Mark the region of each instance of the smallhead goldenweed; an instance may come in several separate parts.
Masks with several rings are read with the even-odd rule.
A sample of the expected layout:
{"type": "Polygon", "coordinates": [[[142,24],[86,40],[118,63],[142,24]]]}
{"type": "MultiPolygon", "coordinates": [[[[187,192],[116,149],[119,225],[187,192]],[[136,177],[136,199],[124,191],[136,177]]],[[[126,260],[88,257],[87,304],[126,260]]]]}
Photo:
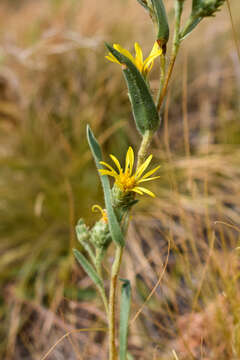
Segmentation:
{"type": "Polygon", "coordinates": [[[81,218],[78,223],[76,229],[78,239],[82,247],[82,251],[74,249],[74,253],[77,260],[95,284],[103,301],[108,322],[108,331],[109,343],[108,356],[109,360],[125,360],[129,357],[127,345],[131,297],[131,286],[129,281],[124,278],[120,297],[119,342],[116,341],[117,334],[116,329],[118,320],[116,312],[118,277],[123,256],[129,219],[130,210],[141,198],[145,194],[155,198],[155,193],[142,185],[150,181],[159,181],[160,174],[156,173],[160,165],[148,170],[152,157],[148,152],[149,146],[154,135],[159,128],[162,108],[175,62],[181,43],[205,17],[213,16],[224,2],[224,0],[192,0],[189,16],[185,24],[181,25],[181,19],[184,6],[190,3],[183,0],[175,0],[175,11],[173,41],[170,51],[170,63],[167,64],[166,57],[168,53],[169,29],[168,19],[163,0],[137,0],[149,14],[156,34],[150,54],[144,60],[142,48],[135,41],[135,57],[127,50],[117,44],[112,45],[106,44],[108,50],[107,59],[120,65],[126,82],[132,111],[136,127],[142,139],[136,156],[131,146],[127,149],[123,149],[124,154],[126,151],[125,166],[121,165],[116,156],[110,155],[113,166],[103,161],[101,148],[91,129],[87,126],[87,138],[102,184],[105,204],[104,209],[99,205],[94,205],[91,210],[100,212],[101,217],[92,228],[88,227],[81,218]],[[159,88],[157,98],[153,97],[149,75],[151,69],[159,57],[160,60],[159,88]],[[109,277],[103,270],[103,260],[111,243],[115,248],[115,255],[109,277]],[[112,187],[110,181],[112,177],[114,181],[112,187]]]}

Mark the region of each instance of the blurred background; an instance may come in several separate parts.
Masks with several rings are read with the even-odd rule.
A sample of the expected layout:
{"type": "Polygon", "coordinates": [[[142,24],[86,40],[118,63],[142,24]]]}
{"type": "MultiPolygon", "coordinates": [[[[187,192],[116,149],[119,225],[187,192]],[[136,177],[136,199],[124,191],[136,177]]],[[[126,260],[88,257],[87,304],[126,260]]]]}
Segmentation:
{"type": "MultiPolygon", "coordinates": [[[[141,6],[135,0],[40,0],[1,0],[0,11],[0,216],[0,358],[10,360],[41,359],[61,336],[74,329],[104,327],[106,323],[102,307],[91,281],[73,259],[72,248],[78,246],[75,235],[75,224],[82,216],[89,226],[97,219],[97,215],[91,213],[91,206],[96,203],[103,205],[101,187],[87,144],[85,134],[86,123],[90,124],[103,147],[105,156],[110,152],[123,160],[127,148],[130,144],[136,149],[140,141],[134,126],[124,81],[119,67],[105,60],[104,41],[120,43],[125,48],[132,49],[135,41],[139,42],[147,56],[154,41],[150,19],[141,6]]],[[[153,359],[166,360],[174,359],[173,349],[180,359],[225,360],[240,358],[240,241],[240,63],[228,8],[226,2],[215,18],[205,19],[182,45],[172,79],[160,129],[154,139],[151,150],[156,163],[161,163],[160,178],[151,188],[157,195],[156,199],[143,198],[135,208],[128,235],[127,251],[121,275],[131,280],[133,295],[129,348],[134,359],[147,360],[153,359]],[[137,319],[132,318],[158,281],[159,285],[137,319]]],[[[49,354],[48,359],[106,359],[107,339],[103,332],[78,332],[61,341],[49,354]]],[[[240,33],[240,5],[238,0],[230,0],[237,41],[240,33]]],[[[153,91],[158,87],[158,66],[155,65],[151,78],[153,91]]],[[[173,1],[165,1],[168,6],[169,20],[173,23],[173,1]]],[[[110,257],[106,262],[106,270],[112,261],[110,248],[110,257]]],[[[186,0],[186,9],[190,9],[191,1],[186,0]]]]}

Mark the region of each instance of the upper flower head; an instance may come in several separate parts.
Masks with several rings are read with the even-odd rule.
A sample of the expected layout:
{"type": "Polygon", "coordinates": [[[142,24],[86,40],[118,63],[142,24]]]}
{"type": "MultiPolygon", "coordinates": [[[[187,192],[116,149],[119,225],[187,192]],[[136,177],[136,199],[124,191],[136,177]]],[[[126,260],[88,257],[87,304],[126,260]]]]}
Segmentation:
{"type": "MultiPolygon", "coordinates": [[[[157,42],[155,42],[153,47],[148,57],[144,60],[143,59],[143,55],[142,50],[139,44],[136,41],[135,46],[135,59],[129,51],[123,48],[118,44],[114,44],[113,47],[115,49],[128,58],[138,69],[143,76],[146,77],[150,71],[153,65],[154,61],[154,59],[161,55],[162,54],[162,50],[159,46],[157,42]]],[[[116,63],[121,64],[114,56],[111,52],[105,57],[109,60],[116,63]]]]}
{"type": "Polygon", "coordinates": [[[160,176],[149,177],[158,170],[160,166],[158,166],[144,174],[145,169],[146,170],[152,159],[152,155],[150,155],[142,165],[137,168],[135,173],[133,173],[134,158],[134,154],[133,150],[130,146],[126,155],[125,170],[121,167],[119,161],[114,155],[109,155],[115,164],[118,170],[118,172],[110,165],[102,161],[100,163],[109,169],[100,169],[99,172],[103,175],[107,175],[111,176],[115,178],[115,182],[122,192],[126,193],[130,192],[134,192],[142,195],[145,193],[153,197],[155,197],[154,193],[147,189],[138,185],[144,182],[157,179],[160,176]]]}

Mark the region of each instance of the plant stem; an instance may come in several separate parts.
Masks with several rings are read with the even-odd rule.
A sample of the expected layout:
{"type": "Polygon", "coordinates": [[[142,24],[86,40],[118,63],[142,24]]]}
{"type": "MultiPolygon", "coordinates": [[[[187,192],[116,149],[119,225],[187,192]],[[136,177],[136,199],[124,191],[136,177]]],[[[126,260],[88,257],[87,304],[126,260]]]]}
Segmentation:
{"type": "Polygon", "coordinates": [[[108,318],[109,316],[109,360],[117,360],[117,355],[115,339],[115,312],[116,298],[117,280],[120,268],[122,257],[123,251],[123,247],[117,245],[114,262],[112,266],[111,275],[110,291],[109,300],[109,313],[108,318]]]}
{"type": "Polygon", "coordinates": [[[161,90],[160,96],[158,97],[157,106],[158,111],[160,111],[162,104],[166,94],[170,78],[171,78],[172,73],[179,48],[180,44],[180,23],[183,7],[183,1],[179,0],[175,0],[175,26],[172,51],[170,62],[167,73],[166,78],[161,90]]]}
{"type": "Polygon", "coordinates": [[[139,168],[141,166],[145,159],[149,145],[150,145],[154,132],[149,130],[147,130],[144,135],[143,134],[142,140],[138,153],[137,168],[139,168]]]}
{"type": "MultiPolygon", "coordinates": [[[[104,255],[104,253],[103,249],[97,249],[96,253],[96,257],[95,264],[97,272],[101,280],[103,281],[102,270],[102,259],[104,255]]],[[[108,306],[108,302],[107,297],[105,291],[102,287],[99,287],[99,292],[101,296],[105,309],[107,316],[109,311],[108,306]]]]}
{"type": "Polygon", "coordinates": [[[98,274],[101,279],[103,278],[102,273],[102,261],[104,254],[103,249],[101,248],[97,248],[96,250],[96,254],[95,263],[96,269],[98,274]]]}
{"type": "Polygon", "coordinates": [[[161,94],[164,84],[166,73],[166,55],[164,54],[163,53],[160,57],[160,77],[159,88],[156,103],[158,103],[160,98],[161,94]]]}
{"type": "Polygon", "coordinates": [[[98,289],[102,299],[105,309],[107,315],[107,317],[109,313],[108,304],[108,303],[105,291],[102,287],[99,287],[98,289]]]}

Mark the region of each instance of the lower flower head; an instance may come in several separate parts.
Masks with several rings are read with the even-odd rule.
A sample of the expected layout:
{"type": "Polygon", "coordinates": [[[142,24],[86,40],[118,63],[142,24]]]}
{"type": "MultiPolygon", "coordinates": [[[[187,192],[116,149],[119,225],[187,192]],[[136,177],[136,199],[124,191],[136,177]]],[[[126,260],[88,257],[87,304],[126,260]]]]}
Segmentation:
{"type": "Polygon", "coordinates": [[[100,169],[99,171],[101,175],[106,175],[114,177],[115,183],[121,191],[125,193],[134,192],[142,195],[145,193],[153,197],[155,197],[154,193],[144,187],[138,185],[142,184],[141,183],[157,179],[161,176],[150,177],[161,167],[158,166],[144,174],[145,171],[149,165],[152,159],[152,155],[150,155],[142,165],[137,168],[135,173],[133,173],[134,158],[134,154],[133,150],[130,146],[126,155],[125,167],[124,171],[118,160],[114,155],[109,155],[115,164],[118,170],[118,173],[112,166],[102,161],[99,163],[103,165],[108,169],[100,169]]]}

